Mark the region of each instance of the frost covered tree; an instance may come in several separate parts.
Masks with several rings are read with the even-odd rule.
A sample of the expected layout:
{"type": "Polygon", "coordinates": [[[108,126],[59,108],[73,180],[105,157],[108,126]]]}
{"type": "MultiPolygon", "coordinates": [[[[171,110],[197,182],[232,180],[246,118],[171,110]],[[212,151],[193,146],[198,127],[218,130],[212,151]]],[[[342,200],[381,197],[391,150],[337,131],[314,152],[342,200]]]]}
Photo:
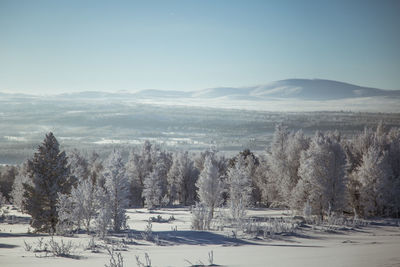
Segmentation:
{"type": "Polygon", "coordinates": [[[25,192],[23,205],[28,214],[32,216],[31,226],[35,228],[39,231],[55,232],[58,219],[58,215],[56,206],[59,193],[66,194],[70,192],[74,179],[71,177],[66,155],[64,151],[60,151],[59,144],[51,131],[45,138],[42,144],[38,147],[38,151],[34,155],[32,159],[28,160],[27,166],[27,170],[29,182],[23,184],[25,192]]]}
{"type": "Polygon", "coordinates": [[[161,196],[162,200],[163,200],[161,204],[165,205],[169,203],[168,194],[168,173],[170,168],[172,164],[172,158],[170,154],[166,152],[161,150],[160,150],[157,146],[153,152],[153,163],[154,161],[153,170],[157,169],[159,180],[159,184],[161,188],[161,196]]]}
{"type": "Polygon", "coordinates": [[[275,203],[281,203],[285,201],[281,193],[283,186],[286,186],[285,181],[289,180],[288,165],[286,151],[286,147],[288,142],[289,134],[290,134],[286,127],[280,125],[277,125],[274,133],[272,142],[268,153],[267,154],[267,161],[269,166],[268,171],[268,190],[267,194],[271,200],[273,199],[275,203]]]}
{"type": "Polygon", "coordinates": [[[263,190],[271,205],[276,205],[290,207],[292,192],[299,180],[300,155],[303,151],[307,150],[310,142],[308,138],[304,136],[303,132],[301,130],[294,133],[289,132],[285,126],[277,125],[274,133],[273,140],[268,151],[266,159],[268,166],[265,171],[266,180],[266,184],[263,190]]]}
{"type": "Polygon", "coordinates": [[[6,199],[0,191],[0,208],[1,208],[5,205],[7,204],[7,200],[6,199]]]}
{"type": "Polygon", "coordinates": [[[106,194],[105,193],[105,197],[102,203],[104,203],[103,204],[98,213],[95,219],[95,229],[100,238],[104,239],[108,232],[108,229],[112,221],[112,210],[110,204],[107,200],[108,200],[108,195],[106,194]]]}
{"type": "Polygon", "coordinates": [[[190,159],[189,154],[187,151],[183,152],[174,154],[173,158],[173,162],[171,167],[167,175],[168,187],[168,192],[170,203],[178,202],[179,204],[188,205],[193,204],[195,199],[195,190],[196,192],[195,184],[197,179],[198,173],[194,167],[194,162],[190,159]]]}
{"type": "Polygon", "coordinates": [[[161,201],[162,194],[161,181],[159,173],[159,169],[156,167],[145,179],[143,192],[142,194],[145,200],[145,206],[149,209],[151,209],[160,205],[161,201]]]}
{"type": "Polygon", "coordinates": [[[28,167],[24,163],[19,169],[18,173],[14,181],[12,188],[11,194],[12,202],[19,210],[23,211],[23,207],[24,195],[25,192],[23,184],[25,183],[29,183],[30,181],[28,178],[26,167],[28,167]]]}
{"type": "Polygon", "coordinates": [[[232,217],[235,221],[239,221],[245,217],[246,213],[246,209],[250,203],[252,191],[251,182],[249,175],[249,171],[246,167],[245,161],[244,157],[239,157],[236,161],[235,165],[228,169],[227,175],[227,179],[229,187],[229,191],[228,206],[230,210],[232,217]]]}
{"type": "Polygon", "coordinates": [[[150,173],[153,170],[152,145],[149,141],[146,140],[143,145],[140,153],[136,153],[133,149],[130,153],[128,161],[126,165],[126,172],[129,180],[130,186],[130,201],[132,206],[144,206],[144,197],[143,199],[142,194],[144,187],[144,180],[150,173]]]}
{"type": "Polygon", "coordinates": [[[82,180],[74,187],[72,189],[70,194],[60,194],[59,197],[58,205],[57,205],[59,217],[59,224],[76,225],[78,229],[82,226],[84,226],[87,232],[90,233],[90,227],[92,222],[96,217],[99,211],[103,206],[102,195],[105,193],[101,187],[94,184],[89,180],[87,178],[86,180],[82,180]]]}
{"type": "Polygon", "coordinates": [[[111,214],[113,225],[113,230],[117,232],[123,227],[125,227],[126,220],[125,209],[129,203],[128,195],[129,197],[129,183],[128,179],[126,175],[125,166],[120,152],[114,150],[107,160],[103,170],[102,174],[105,180],[105,188],[109,197],[110,204],[111,210],[111,214]]]}
{"type": "Polygon", "coordinates": [[[388,153],[384,151],[381,151],[379,147],[371,146],[366,154],[363,155],[362,162],[355,175],[361,185],[360,192],[360,209],[361,215],[368,217],[370,216],[387,215],[385,210],[389,203],[391,194],[390,190],[392,185],[389,182],[392,174],[388,162],[388,153]]]}
{"type": "Polygon", "coordinates": [[[292,197],[293,191],[298,182],[300,178],[299,172],[300,164],[300,156],[302,152],[307,150],[310,142],[309,138],[305,137],[302,131],[300,130],[295,133],[296,134],[291,134],[288,139],[286,150],[287,164],[287,175],[283,176],[283,179],[280,184],[280,190],[283,201],[287,206],[290,206],[290,201],[292,197]]]}
{"type": "Polygon", "coordinates": [[[393,198],[392,203],[393,207],[392,208],[392,216],[400,217],[400,128],[392,128],[388,134],[389,145],[388,156],[389,163],[391,167],[392,171],[392,182],[391,180],[392,188],[392,194],[393,198]]]}
{"type": "Polygon", "coordinates": [[[197,192],[200,202],[206,206],[210,211],[210,218],[212,220],[215,208],[222,204],[222,193],[224,188],[219,176],[218,169],[215,163],[214,154],[210,154],[206,156],[203,169],[200,174],[198,179],[196,183],[196,187],[198,188],[197,192]]]}
{"type": "Polygon", "coordinates": [[[101,178],[101,174],[103,170],[103,163],[101,159],[99,154],[95,152],[93,152],[89,158],[88,163],[89,179],[91,180],[92,184],[96,184],[100,186],[104,186],[104,180],[102,176],[101,178]]]}
{"type": "Polygon", "coordinates": [[[252,191],[251,194],[251,201],[253,205],[259,205],[262,201],[262,188],[260,187],[261,183],[259,183],[258,178],[257,170],[260,166],[260,163],[259,158],[254,155],[249,149],[244,149],[246,150],[241,151],[238,155],[229,160],[228,167],[228,171],[230,169],[229,168],[233,168],[237,162],[239,158],[242,158],[244,162],[243,163],[243,167],[247,172],[250,178],[252,191]]]}
{"type": "Polygon", "coordinates": [[[183,180],[182,173],[181,158],[180,160],[181,154],[182,153],[175,153],[173,157],[173,162],[171,167],[167,175],[168,189],[168,194],[170,203],[173,204],[177,202],[180,202],[180,196],[183,192],[182,191],[182,186],[183,180]]]}
{"type": "Polygon", "coordinates": [[[332,211],[342,211],[345,203],[346,189],[345,185],[346,181],[345,170],[346,163],[345,154],[338,140],[337,136],[330,134],[324,134],[317,132],[312,140],[309,149],[301,154],[299,174],[301,178],[296,187],[292,206],[298,210],[302,210],[308,200],[312,208],[313,213],[322,216],[332,211]]]}
{"type": "Polygon", "coordinates": [[[17,166],[7,165],[5,166],[0,166],[0,191],[9,203],[11,202],[11,194],[12,188],[15,178],[17,174],[17,166]]]}
{"type": "Polygon", "coordinates": [[[88,179],[90,174],[88,161],[76,148],[69,153],[68,154],[68,161],[70,165],[71,173],[78,181],[88,179]]]}

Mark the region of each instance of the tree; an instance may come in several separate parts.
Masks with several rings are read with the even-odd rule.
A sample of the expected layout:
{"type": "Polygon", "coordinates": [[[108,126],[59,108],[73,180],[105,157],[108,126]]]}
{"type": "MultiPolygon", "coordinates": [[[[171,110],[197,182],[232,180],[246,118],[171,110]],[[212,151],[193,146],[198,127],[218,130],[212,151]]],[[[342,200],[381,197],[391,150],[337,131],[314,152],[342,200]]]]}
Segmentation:
{"type": "Polygon", "coordinates": [[[187,151],[183,152],[174,154],[173,158],[173,162],[171,167],[168,172],[167,176],[168,186],[168,192],[170,203],[178,202],[179,204],[188,205],[193,204],[195,199],[195,190],[196,192],[195,184],[197,179],[198,173],[194,166],[193,160],[192,162],[187,151]]]}
{"type": "Polygon", "coordinates": [[[210,154],[205,157],[204,167],[201,173],[197,182],[196,183],[197,191],[200,202],[210,209],[210,219],[213,219],[214,209],[222,203],[222,197],[223,185],[218,174],[218,169],[214,162],[215,162],[214,158],[214,154],[210,154]]]}
{"type": "Polygon", "coordinates": [[[30,180],[28,179],[27,170],[27,165],[23,164],[19,169],[17,176],[15,178],[12,188],[11,194],[12,202],[18,209],[22,211],[23,209],[24,194],[25,192],[23,184],[25,183],[29,183],[30,180]]]}
{"type": "Polygon", "coordinates": [[[286,148],[287,175],[283,176],[283,180],[280,184],[280,193],[283,198],[283,202],[288,206],[290,206],[290,201],[292,198],[293,189],[295,188],[300,178],[299,172],[300,164],[300,156],[302,152],[307,150],[310,142],[309,138],[305,137],[302,131],[300,130],[294,134],[290,134],[286,148]]]}
{"type": "Polygon", "coordinates": [[[249,205],[251,198],[252,189],[251,185],[251,181],[249,175],[249,171],[246,167],[244,157],[240,156],[242,157],[237,158],[236,162],[234,166],[228,169],[227,177],[229,188],[229,194],[228,205],[230,209],[232,217],[235,221],[240,221],[244,217],[246,213],[246,209],[249,205]]]}
{"type": "Polygon", "coordinates": [[[243,164],[244,164],[243,168],[245,168],[248,173],[249,176],[251,181],[251,186],[252,190],[251,195],[251,200],[254,205],[258,205],[261,203],[262,199],[262,190],[260,186],[261,185],[258,180],[259,177],[257,173],[257,169],[260,167],[260,163],[259,158],[258,158],[248,149],[244,149],[246,150],[241,151],[238,155],[231,159],[230,160],[228,165],[228,169],[234,167],[238,160],[238,159],[243,158],[243,164]]]}
{"type": "Polygon", "coordinates": [[[144,206],[144,198],[142,193],[144,188],[144,182],[145,178],[149,175],[153,168],[152,151],[152,146],[150,142],[146,140],[143,145],[140,154],[137,154],[134,150],[130,153],[128,161],[126,167],[126,172],[129,180],[130,186],[130,201],[132,206],[144,206]]]}
{"type": "Polygon", "coordinates": [[[59,144],[54,135],[50,132],[45,138],[42,144],[38,147],[38,151],[34,155],[32,159],[28,160],[27,167],[27,171],[29,182],[23,184],[25,192],[23,205],[28,214],[32,216],[31,226],[35,228],[39,231],[55,232],[58,219],[58,215],[56,207],[58,194],[68,194],[74,181],[70,174],[70,170],[68,164],[66,155],[64,151],[60,151],[59,144]]]}
{"type": "Polygon", "coordinates": [[[73,187],[70,194],[63,195],[61,194],[59,195],[58,208],[59,220],[61,224],[76,225],[79,229],[82,223],[88,233],[90,232],[90,226],[92,221],[97,215],[99,211],[102,207],[104,203],[101,202],[102,197],[105,193],[101,187],[93,184],[90,180],[86,179],[79,182],[76,187],[73,187]]]}
{"type": "Polygon", "coordinates": [[[5,165],[7,166],[1,167],[0,168],[0,191],[7,201],[7,202],[11,202],[11,195],[12,187],[16,177],[17,173],[17,168],[14,166],[5,165]]]}
{"type": "Polygon", "coordinates": [[[344,152],[338,140],[337,136],[327,133],[325,135],[317,131],[310,145],[310,148],[301,155],[299,173],[301,178],[295,190],[297,191],[295,195],[293,207],[299,210],[302,210],[306,201],[309,201],[312,208],[313,213],[318,214],[322,216],[332,211],[343,211],[346,189],[345,184],[346,180],[345,171],[346,161],[344,152]]]}
{"type": "Polygon", "coordinates": [[[100,155],[95,152],[93,152],[89,159],[88,164],[89,177],[92,183],[92,184],[96,184],[99,186],[103,187],[105,182],[104,181],[103,177],[101,177],[101,174],[103,170],[103,163],[99,156],[100,155]]]}
{"type": "Polygon", "coordinates": [[[392,186],[389,182],[392,173],[388,163],[388,153],[375,146],[371,146],[366,154],[363,154],[362,163],[356,172],[355,176],[361,185],[360,190],[360,211],[361,215],[368,217],[370,216],[387,215],[386,210],[391,198],[390,186],[392,186]]]}
{"type": "Polygon", "coordinates": [[[129,201],[128,197],[129,193],[129,184],[128,179],[126,175],[125,166],[120,152],[114,150],[112,154],[109,157],[106,163],[102,174],[105,180],[105,188],[109,197],[110,204],[111,210],[111,215],[113,223],[113,230],[117,232],[123,227],[125,226],[126,220],[125,209],[128,205],[129,201]]]}
{"type": "Polygon", "coordinates": [[[81,154],[77,149],[73,149],[68,155],[68,160],[70,164],[71,172],[72,175],[75,176],[77,180],[85,180],[89,178],[90,173],[88,160],[83,156],[81,154]]]}
{"type": "Polygon", "coordinates": [[[162,194],[159,172],[158,168],[156,167],[145,179],[144,183],[144,187],[142,195],[144,197],[145,201],[145,206],[150,209],[151,209],[159,205],[160,205],[162,194]]]}
{"type": "Polygon", "coordinates": [[[278,124],[275,129],[272,142],[269,150],[267,154],[267,159],[269,167],[268,170],[268,194],[270,199],[277,203],[281,204],[286,201],[282,195],[282,188],[286,186],[286,181],[290,180],[288,169],[288,165],[286,151],[286,147],[288,142],[289,134],[290,134],[286,127],[278,124]]]}

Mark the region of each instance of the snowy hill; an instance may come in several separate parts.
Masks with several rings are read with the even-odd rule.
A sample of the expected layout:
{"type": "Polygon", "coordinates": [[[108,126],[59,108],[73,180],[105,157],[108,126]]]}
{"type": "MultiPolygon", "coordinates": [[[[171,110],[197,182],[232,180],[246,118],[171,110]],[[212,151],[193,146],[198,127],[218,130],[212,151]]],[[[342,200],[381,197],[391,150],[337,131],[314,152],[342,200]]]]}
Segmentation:
{"type": "Polygon", "coordinates": [[[316,79],[288,79],[270,83],[265,85],[237,88],[216,88],[199,91],[192,94],[193,96],[207,98],[220,97],[236,99],[239,97],[249,100],[263,100],[261,99],[270,100],[276,98],[285,98],[307,100],[328,100],[352,98],[367,97],[380,97],[384,96],[391,97],[400,97],[400,90],[384,90],[373,88],[364,87],[336,81],[316,79]]]}
{"type": "Polygon", "coordinates": [[[124,91],[109,92],[93,91],[85,91],[46,96],[5,93],[0,92],[0,101],[6,101],[22,103],[24,102],[31,103],[32,99],[39,99],[57,103],[64,101],[103,103],[137,103],[161,105],[172,105],[223,108],[227,108],[270,111],[295,111],[342,110],[376,112],[400,112],[400,90],[385,90],[359,86],[347,83],[329,80],[315,79],[288,79],[257,86],[239,87],[221,87],[192,91],[164,90],[147,89],[136,92],[124,91]]]}
{"type": "MultiPolygon", "coordinates": [[[[257,86],[239,87],[221,87],[192,91],[163,90],[149,89],[143,90],[136,92],[121,91],[115,92],[87,91],[78,92],[55,95],[53,97],[60,99],[122,99],[126,100],[145,99],[173,99],[177,100],[182,99],[220,99],[225,101],[234,100],[259,101],[280,99],[281,100],[287,99],[294,100],[319,100],[317,101],[363,98],[380,98],[385,97],[396,98],[400,98],[400,90],[385,90],[374,88],[364,87],[337,81],[317,79],[288,79],[257,86]]],[[[28,95],[18,94],[9,94],[0,92],[0,97],[32,97],[28,95]]]]}

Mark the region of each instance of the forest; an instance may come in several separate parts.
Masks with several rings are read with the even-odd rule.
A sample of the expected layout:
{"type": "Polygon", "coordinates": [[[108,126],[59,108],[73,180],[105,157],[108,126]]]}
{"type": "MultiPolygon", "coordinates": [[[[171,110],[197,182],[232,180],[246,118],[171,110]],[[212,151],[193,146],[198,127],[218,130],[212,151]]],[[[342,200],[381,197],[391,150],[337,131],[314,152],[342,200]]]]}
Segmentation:
{"type": "Polygon", "coordinates": [[[276,207],[290,209],[299,214],[308,213],[324,217],[334,213],[365,217],[382,216],[398,217],[400,205],[400,129],[387,127],[380,122],[375,129],[367,128],[350,140],[343,137],[339,131],[329,132],[316,131],[313,137],[307,137],[301,130],[291,131],[281,124],[277,125],[270,145],[262,154],[255,154],[247,149],[230,158],[212,148],[199,153],[191,153],[187,151],[169,152],[146,140],[140,149],[133,149],[126,161],[118,150],[114,149],[104,161],[94,152],[88,157],[76,149],[67,154],[62,150],[55,136],[49,132],[32,157],[21,165],[3,167],[1,174],[1,191],[2,203],[9,202],[33,216],[34,227],[38,230],[50,231],[63,230],[73,231],[85,225],[88,232],[102,220],[104,230],[110,227],[116,232],[124,226],[124,209],[128,207],[145,207],[151,209],[170,206],[195,206],[207,210],[208,221],[212,219],[215,208],[222,206],[229,207],[234,218],[240,219],[244,210],[249,207],[276,207]],[[49,210],[48,218],[43,216],[43,210],[49,210]]]}
{"type": "MultiPolygon", "coordinates": [[[[400,209],[400,128],[388,127],[381,122],[374,128],[366,128],[350,139],[343,136],[340,131],[317,131],[311,136],[305,135],[302,130],[292,131],[282,124],[276,125],[270,145],[262,152],[254,153],[248,148],[230,157],[212,147],[201,152],[179,151],[169,151],[150,141],[146,141],[126,156],[117,149],[113,149],[104,160],[95,152],[88,154],[76,149],[67,152],[59,148],[60,144],[53,133],[49,132],[30,158],[20,165],[9,165],[1,167],[0,194],[1,222],[29,224],[28,235],[32,238],[39,234],[48,234],[50,239],[37,241],[37,247],[32,249],[33,243],[25,243],[25,251],[34,251],[37,258],[46,257],[50,254],[57,257],[80,258],[72,253],[74,245],[57,241],[52,237],[87,236],[92,238],[88,245],[94,251],[108,251],[110,264],[105,266],[120,267],[124,264],[120,246],[128,241],[135,246],[139,240],[163,246],[191,238],[202,244],[195,231],[208,231],[203,233],[227,233],[227,228],[233,235],[227,239],[219,234],[206,242],[224,242],[240,244],[260,235],[268,240],[290,236],[301,238],[308,231],[306,225],[311,225],[313,230],[332,231],[351,231],[369,224],[380,218],[398,218],[400,209]],[[176,224],[191,231],[178,232],[177,226],[171,226],[171,231],[154,233],[152,229],[153,224],[176,224]],[[8,215],[10,204],[13,209],[24,215],[8,215]],[[131,230],[147,221],[144,231],[131,230]],[[274,211],[281,212],[284,217],[271,217],[274,211]],[[165,212],[170,218],[161,217],[165,212]],[[150,215],[149,219],[137,219],[150,215]]],[[[137,257],[137,266],[151,266],[149,255],[145,253],[146,265],[137,257]]]]}

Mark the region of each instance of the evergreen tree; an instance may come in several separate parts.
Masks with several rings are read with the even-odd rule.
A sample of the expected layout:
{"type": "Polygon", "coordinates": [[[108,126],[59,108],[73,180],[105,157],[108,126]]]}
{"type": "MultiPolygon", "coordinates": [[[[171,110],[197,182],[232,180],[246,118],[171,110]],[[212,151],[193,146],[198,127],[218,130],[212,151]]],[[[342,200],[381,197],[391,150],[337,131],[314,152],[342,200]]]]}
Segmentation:
{"type": "Polygon", "coordinates": [[[51,131],[45,138],[42,144],[38,147],[38,151],[34,155],[32,159],[28,160],[27,167],[29,182],[24,184],[24,188],[25,192],[23,205],[28,214],[32,216],[31,226],[35,228],[39,231],[55,232],[58,219],[58,215],[56,207],[58,194],[68,194],[74,181],[71,177],[66,155],[64,151],[60,151],[58,142],[51,131]]]}

